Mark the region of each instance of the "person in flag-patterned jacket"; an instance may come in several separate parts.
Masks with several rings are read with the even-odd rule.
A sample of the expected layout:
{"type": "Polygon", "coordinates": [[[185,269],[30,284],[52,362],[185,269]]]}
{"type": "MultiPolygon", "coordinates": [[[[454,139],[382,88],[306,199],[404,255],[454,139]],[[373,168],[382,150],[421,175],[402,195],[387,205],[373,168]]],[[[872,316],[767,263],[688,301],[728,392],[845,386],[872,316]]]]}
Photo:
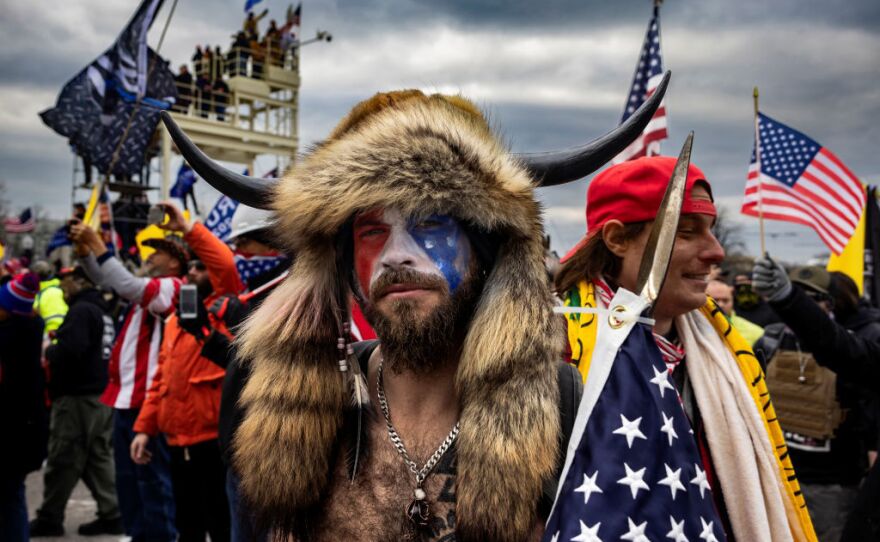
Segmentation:
{"type": "Polygon", "coordinates": [[[101,397],[101,401],[114,409],[113,442],[118,499],[126,534],[134,538],[141,537],[146,540],[169,541],[177,539],[177,532],[174,523],[174,510],[167,447],[162,439],[150,444],[154,460],[147,466],[136,466],[129,456],[129,448],[134,435],[133,426],[158,366],[158,355],[162,332],[162,320],[174,308],[188,257],[181,243],[179,249],[170,243],[154,252],[144,263],[146,277],[137,277],[131,274],[113,254],[95,231],[79,222],[70,226],[71,234],[80,263],[94,283],[115,293],[130,303],[112,350],[108,371],[108,384],[101,397]]]}
{"type": "MultiPolygon", "coordinates": [[[[166,436],[172,445],[179,444],[180,435],[163,427],[161,414],[157,422],[154,414],[170,411],[158,409],[154,390],[161,382],[161,351],[167,352],[176,336],[186,343],[192,336],[174,331],[176,320],[173,316],[183,278],[189,270],[188,264],[192,257],[190,250],[204,262],[228,261],[227,273],[219,277],[211,277],[209,287],[219,294],[239,291],[241,287],[229,249],[200,223],[188,223],[174,205],[164,204],[169,220],[161,226],[166,230],[183,234],[148,240],[144,243],[156,249],[145,262],[146,277],[134,276],[111,254],[93,231],[81,225],[71,225],[71,234],[84,267],[96,283],[113,290],[131,304],[113,349],[109,369],[109,382],[101,400],[114,408],[114,449],[120,506],[127,534],[149,540],[174,540],[177,535],[180,512],[175,510],[172,488],[172,449],[165,442],[166,436]],[[135,462],[131,456],[131,447],[137,433],[145,430],[135,424],[142,417],[152,432],[157,423],[165,435],[155,434],[139,449],[141,457],[150,460],[135,462]],[[146,406],[150,418],[141,416],[146,406]],[[173,322],[163,327],[165,319],[173,322]]],[[[209,439],[216,438],[216,413],[209,409],[193,419],[205,420],[206,429],[196,431],[209,439]]],[[[174,361],[191,359],[187,352],[194,352],[198,359],[198,344],[188,348],[182,343],[174,346],[174,361]]],[[[218,386],[205,392],[217,394],[216,401],[204,399],[201,404],[219,404],[219,381],[224,374],[214,376],[218,386]]],[[[201,366],[215,367],[205,359],[201,366]]]]}

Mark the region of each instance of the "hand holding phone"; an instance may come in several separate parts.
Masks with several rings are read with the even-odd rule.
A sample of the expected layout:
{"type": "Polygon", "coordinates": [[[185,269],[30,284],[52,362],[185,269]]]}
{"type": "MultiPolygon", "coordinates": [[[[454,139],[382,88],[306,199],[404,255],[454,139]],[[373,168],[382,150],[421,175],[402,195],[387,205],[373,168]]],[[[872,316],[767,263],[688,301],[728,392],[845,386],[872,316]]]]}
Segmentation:
{"type": "Polygon", "coordinates": [[[179,311],[179,317],[182,319],[194,319],[198,317],[198,294],[196,285],[192,284],[185,284],[181,286],[179,293],[179,301],[178,305],[179,311]]]}

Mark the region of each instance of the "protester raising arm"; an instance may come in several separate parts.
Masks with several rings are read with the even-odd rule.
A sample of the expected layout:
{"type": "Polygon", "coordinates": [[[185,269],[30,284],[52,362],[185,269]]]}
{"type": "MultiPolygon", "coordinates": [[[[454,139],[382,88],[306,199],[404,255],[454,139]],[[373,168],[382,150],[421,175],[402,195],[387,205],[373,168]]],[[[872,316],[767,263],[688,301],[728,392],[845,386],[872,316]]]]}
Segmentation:
{"type": "Polygon", "coordinates": [[[800,340],[803,347],[812,353],[818,363],[832,370],[841,378],[880,390],[880,342],[869,341],[853,334],[830,318],[828,314],[799,288],[794,288],[784,267],[765,256],[755,262],[752,285],[755,291],[766,298],[777,313],[800,340]]]}
{"type": "Polygon", "coordinates": [[[227,294],[236,294],[242,291],[244,287],[239,276],[231,249],[200,222],[190,222],[176,206],[167,201],[159,204],[166,210],[168,221],[159,226],[166,230],[182,232],[185,240],[198,259],[205,266],[214,294],[220,295],[227,294]]]}
{"type": "Polygon", "coordinates": [[[122,263],[109,252],[103,242],[94,230],[83,224],[73,224],[71,228],[71,237],[77,245],[77,254],[87,254],[79,258],[88,275],[95,283],[113,290],[120,296],[132,302],[140,304],[155,314],[163,314],[173,307],[176,301],[176,293],[179,289],[179,277],[183,264],[175,258],[169,258],[167,254],[157,254],[146,261],[149,274],[154,278],[138,277],[127,270],[122,263]]]}

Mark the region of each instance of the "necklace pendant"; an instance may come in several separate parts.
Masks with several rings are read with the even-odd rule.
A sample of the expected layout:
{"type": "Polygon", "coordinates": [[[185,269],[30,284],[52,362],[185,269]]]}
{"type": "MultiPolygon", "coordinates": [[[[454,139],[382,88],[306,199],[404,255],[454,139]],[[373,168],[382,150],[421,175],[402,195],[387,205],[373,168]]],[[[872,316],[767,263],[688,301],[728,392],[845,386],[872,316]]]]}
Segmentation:
{"type": "Polygon", "coordinates": [[[406,515],[413,525],[419,527],[427,527],[430,516],[428,503],[425,499],[426,495],[423,489],[419,487],[415,489],[415,497],[406,509],[406,515]]]}
{"type": "Polygon", "coordinates": [[[807,382],[807,378],[802,374],[798,377],[798,381],[802,384],[804,384],[807,382]]]}

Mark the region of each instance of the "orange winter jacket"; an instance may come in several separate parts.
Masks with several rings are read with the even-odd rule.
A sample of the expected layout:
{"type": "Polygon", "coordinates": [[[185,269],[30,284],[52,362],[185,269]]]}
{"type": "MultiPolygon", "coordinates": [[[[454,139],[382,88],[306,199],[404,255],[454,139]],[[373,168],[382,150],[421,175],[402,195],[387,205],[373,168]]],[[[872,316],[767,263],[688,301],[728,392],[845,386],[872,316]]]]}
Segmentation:
{"type": "MultiPolygon", "coordinates": [[[[179,326],[176,313],[166,319],[159,355],[157,370],[134,427],[135,431],[155,436],[159,432],[164,433],[169,444],[175,446],[186,446],[217,438],[221,389],[225,370],[201,355],[202,342],[179,326]]],[[[184,238],[198,258],[205,264],[214,291],[204,302],[208,308],[219,295],[237,294],[243,290],[231,250],[202,224],[196,223],[193,228],[184,238]]]]}

